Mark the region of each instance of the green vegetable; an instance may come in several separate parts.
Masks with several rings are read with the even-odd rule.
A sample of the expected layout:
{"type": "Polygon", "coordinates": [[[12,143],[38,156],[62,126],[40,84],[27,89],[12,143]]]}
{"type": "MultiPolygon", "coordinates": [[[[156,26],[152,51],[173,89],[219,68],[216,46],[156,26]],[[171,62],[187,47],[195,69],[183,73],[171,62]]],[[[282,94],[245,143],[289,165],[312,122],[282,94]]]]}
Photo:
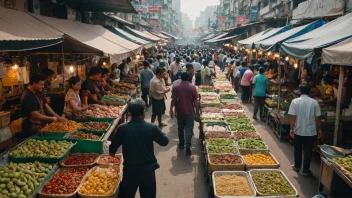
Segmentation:
{"type": "Polygon", "coordinates": [[[226,117],[226,121],[231,124],[231,123],[238,124],[244,124],[249,125],[251,122],[249,118],[245,117],[241,117],[237,118],[233,117],[226,117]]]}
{"type": "Polygon", "coordinates": [[[120,96],[108,95],[104,95],[102,99],[102,101],[111,102],[127,102],[127,99],[126,98],[118,97],[120,96]]]}
{"type": "Polygon", "coordinates": [[[237,144],[240,149],[267,149],[267,148],[263,141],[262,140],[250,139],[240,139],[242,140],[238,140],[237,144]]]}
{"type": "Polygon", "coordinates": [[[339,158],[334,158],[333,161],[338,164],[338,165],[342,167],[349,172],[352,173],[352,157],[350,154],[350,156],[339,158]]]}
{"type": "Polygon", "coordinates": [[[277,171],[265,171],[261,172],[257,172],[251,173],[252,178],[255,185],[258,191],[261,195],[270,196],[284,196],[295,195],[295,191],[289,183],[281,172],[277,171]]]}
{"type": "Polygon", "coordinates": [[[239,123],[241,124],[235,123],[230,123],[229,126],[230,124],[231,131],[249,132],[256,132],[256,129],[252,126],[254,125],[248,124],[243,124],[239,123]]]}
{"type": "Polygon", "coordinates": [[[232,139],[224,138],[211,138],[213,139],[208,139],[207,141],[207,145],[212,146],[234,146],[234,141],[232,139]]]}
{"type": "Polygon", "coordinates": [[[209,153],[238,153],[238,151],[236,147],[232,146],[223,147],[219,146],[207,146],[208,152],[209,153]]]}

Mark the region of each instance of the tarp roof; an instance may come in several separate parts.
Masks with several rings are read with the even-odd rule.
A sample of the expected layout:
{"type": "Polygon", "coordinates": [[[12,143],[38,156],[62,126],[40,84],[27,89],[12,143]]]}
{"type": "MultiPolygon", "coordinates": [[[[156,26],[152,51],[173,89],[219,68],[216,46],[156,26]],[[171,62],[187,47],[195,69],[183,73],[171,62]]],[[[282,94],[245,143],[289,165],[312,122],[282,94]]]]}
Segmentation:
{"type": "Polygon", "coordinates": [[[0,7],[0,51],[17,51],[37,49],[54,45],[61,43],[63,40],[63,33],[45,24],[30,16],[25,12],[8,9],[0,7]]]}
{"type": "Polygon", "coordinates": [[[119,17],[115,15],[107,13],[105,13],[103,14],[121,23],[128,25],[136,25],[119,17]]]}
{"type": "Polygon", "coordinates": [[[145,30],[144,30],[141,32],[151,37],[152,38],[156,39],[163,40],[163,39],[145,30]]]}
{"type": "Polygon", "coordinates": [[[286,55],[303,60],[308,60],[308,63],[316,54],[321,52],[321,49],[330,46],[347,39],[352,37],[352,13],[345,15],[334,20],[321,27],[301,36],[286,41],[281,45],[280,52],[284,55],[286,55]]]}
{"type": "Polygon", "coordinates": [[[216,34],[212,33],[208,35],[203,38],[200,39],[202,40],[208,40],[216,36],[216,34]]]}
{"type": "Polygon", "coordinates": [[[148,48],[152,47],[153,44],[150,42],[142,39],[131,34],[130,34],[127,32],[121,29],[113,27],[109,27],[108,29],[114,33],[122,37],[138,44],[140,44],[144,46],[142,47],[148,48]]]}
{"type": "Polygon", "coordinates": [[[169,37],[176,39],[182,39],[180,38],[179,38],[170,34],[163,31],[160,31],[160,33],[169,37]]]}
{"type": "Polygon", "coordinates": [[[56,3],[60,5],[64,5],[65,4],[69,7],[71,7],[77,10],[85,12],[114,12],[133,13],[138,14],[132,5],[130,1],[131,0],[55,0],[56,3]]]}
{"type": "Polygon", "coordinates": [[[327,48],[324,48],[322,51],[322,64],[330,64],[348,66],[352,66],[352,38],[346,40],[334,45],[327,48]]]}
{"type": "Polygon", "coordinates": [[[86,24],[69,20],[58,19],[52,18],[36,15],[31,15],[43,22],[55,28],[65,34],[79,41],[96,49],[98,49],[111,56],[111,57],[114,62],[118,62],[127,58],[128,57],[137,53],[141,50],[141,46],[134,43],[126,40],[116,35],[99,25],[94,25],[86,24]]]}
{"type": "Polygon", "coordinates": [[[133,34],[136,36],[141,38],[145,40],[153,41],[155,42],[160,40],[160,38],[156,39],[155,37],[152,37],[143,33],[143,32],[133,29],[127,26],[123,26],[133,34]]]}
{"type": "Polygon", "coordinates": [[[234,39],[236,38],[238,40],[244,38],[245,38],[246,34],[247,33],[242,33],[242,34],[230,36],[228,37],[218,39],[211,41],[215,43],[216,42],[221,42],[234,39]]]}
{"type": "Polygon", "coordinates": [[[286,31],[292,27],[289,25],[287,26],[286,26],[278,28],[270,28],[264,31],[254,35],[246,39],[238,41],[239,46],[243,46],[247,48],[252,48],[254,43],[260,41],[264,40],[277,35],[281,33],[286,31]]]}
{"type": "Polygon", "coordinates": [[[301,26],[288,30],[287,31],[262,41],[255,42],[255,48],[258,49],[265,51],[275,51],[279,50],[281,43],[287,40],[300,36],[320,27],[326,23],[323,20],[319,19],[319,20],[313,22],[309,24],[301,26]]]}
{"type": "Polygon", "coordinates": [[[163,39],[170,39],[170,37],[168,37],[160,33],[153,32],[149,31],[150,33],[154,35],[163,39]]]}
{"type": "Polygon", "coordinates": [[[215,37],[205,41],[203,42],[213,42],[213,41],[221,38],[227,35],[229,33],[221,33],[221,34],[215,37]]]}

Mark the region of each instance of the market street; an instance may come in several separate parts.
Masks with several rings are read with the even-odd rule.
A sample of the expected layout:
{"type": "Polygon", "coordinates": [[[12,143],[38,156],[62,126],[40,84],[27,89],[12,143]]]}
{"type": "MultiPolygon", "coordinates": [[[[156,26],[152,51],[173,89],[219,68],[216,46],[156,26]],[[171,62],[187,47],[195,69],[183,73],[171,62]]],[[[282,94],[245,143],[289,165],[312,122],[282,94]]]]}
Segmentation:
{"type": "MultiPolygon", "coordinates": [[[[170,139],[170,144],[166,147],[160,147],[159,145],[155,145],[155,153],[158,161],[161,167],[156,171],[157,183],[157,198],[174,198],[178,197],[187,198],[204,198],[208,197],[208,185],[204,174],[205,168],[204,159],[198,137],[199,137],[198,123],[195,124],[194,133],[194,137],[192,143],[192,156],[186,156],[184,151],[179,151],[177,148],[178,139],[176,119],[171,119],[168,114],[170,102],[170,94],[168,94],[166,115],[163,116],[163,120],[169,125],[165,127],[164,126],[163,131],[170,139]]],[[[318,182],[320,167],[320,161],[318,155],[314,155],[311,165],[311,169],[315,177],[303,176],[299,173],[295,172],[291,169],[291,165],[293,162],[293,147],[287,140],[279,141],[279,140],[274,133],[264,122],[256,121],[253,122],[257,130],[269,147],[270,150],[280,164],[280,169],[284,171],[287,176],[296,188],[300,197],[312,197],[318,193],[318,182]]],[[[242,105],[248,116],[252,116],[253,105],[242,105]]],[[[146,120],[150,122],[151,109],[149,107],[146,120]]],[[[135,196],[139,198],[139,195],[135,196]]]]}

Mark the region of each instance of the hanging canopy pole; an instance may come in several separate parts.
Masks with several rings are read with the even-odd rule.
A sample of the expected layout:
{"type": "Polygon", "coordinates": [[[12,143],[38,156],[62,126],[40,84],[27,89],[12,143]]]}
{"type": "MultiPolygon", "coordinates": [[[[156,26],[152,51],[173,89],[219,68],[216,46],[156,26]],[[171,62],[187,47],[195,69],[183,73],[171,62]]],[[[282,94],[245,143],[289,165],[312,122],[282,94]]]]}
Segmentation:
{"type": "Polygon", "coordinates": [[[278,103],[277,101],[278,107],[278,112],[280,115],[280,106],[281,90],[281,64],[279,63],[281,63],[280,59],[281,55],[279,52],[279,57],[278,72],[278,80],[279,84],[278,89],[278,103]]]}
{"type": "Polygon", "coordinates": [[[334,133],[333,145],[336,146],[337,146],[338,137],[339,125],[340,121],[341,107],[342,91],[343,87],[344,73],[344,67],[342,66],[340,66],[339,80],[338,91],[337,101],[336,110],[335,126],[334,133]]]}
{"type": "Polygon", "coordinates": [[[62,63],[62,72],[63,86],[64,91],[66,90],[65,83],[65,65],[64,60],[65,62],[64,54],[64,50],[63,41],[61,44],[61,49],[62,63]]]}

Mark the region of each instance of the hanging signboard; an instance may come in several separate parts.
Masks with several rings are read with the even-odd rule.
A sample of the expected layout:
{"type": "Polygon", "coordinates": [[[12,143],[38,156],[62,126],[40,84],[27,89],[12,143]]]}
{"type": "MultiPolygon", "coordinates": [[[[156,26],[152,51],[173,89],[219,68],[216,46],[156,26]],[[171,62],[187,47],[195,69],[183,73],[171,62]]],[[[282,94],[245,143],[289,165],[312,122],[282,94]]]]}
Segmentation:
{"type": "Polygon", "coordinates": [[[155,27],[159,26],[161,24],[155,20],[152,20],[151,18],[150,23],[151,25],[155,27]]]}
{"type": "Polygon", "coordinates": [[[138,13],[146,13],[148,9],[149,8],[145,5],[133,5],[133,6],[138,13]]]}
{"type": "Polygon", "coordinates": [[[161,13],[161,6],[149,6],[148,8],[148,12],[157,13],[161,13]]]}
{"type": "Polygon", "coordinates": [[[256,6],[251,6],[250,13],[250,20],[253,21],[257,21],[258,17],[258,7],[256,6]]]}
{"type": "Polygon", "coordinates": [[[174,30],[174,32],[179,32],[179,28],[175,27],[174,30]]]}
{"type": "Polygon", "coordinates": [[[226,16],[218,16],[218,25],[221,26],[224,22],[226,18],[226,16]]]}
{"type": "Polygon", "coordinates": [[[239,15],[236,17],[236,21],[237,25],[241,25],[246,24],[246,16],[244,15],[239,15]]]}

